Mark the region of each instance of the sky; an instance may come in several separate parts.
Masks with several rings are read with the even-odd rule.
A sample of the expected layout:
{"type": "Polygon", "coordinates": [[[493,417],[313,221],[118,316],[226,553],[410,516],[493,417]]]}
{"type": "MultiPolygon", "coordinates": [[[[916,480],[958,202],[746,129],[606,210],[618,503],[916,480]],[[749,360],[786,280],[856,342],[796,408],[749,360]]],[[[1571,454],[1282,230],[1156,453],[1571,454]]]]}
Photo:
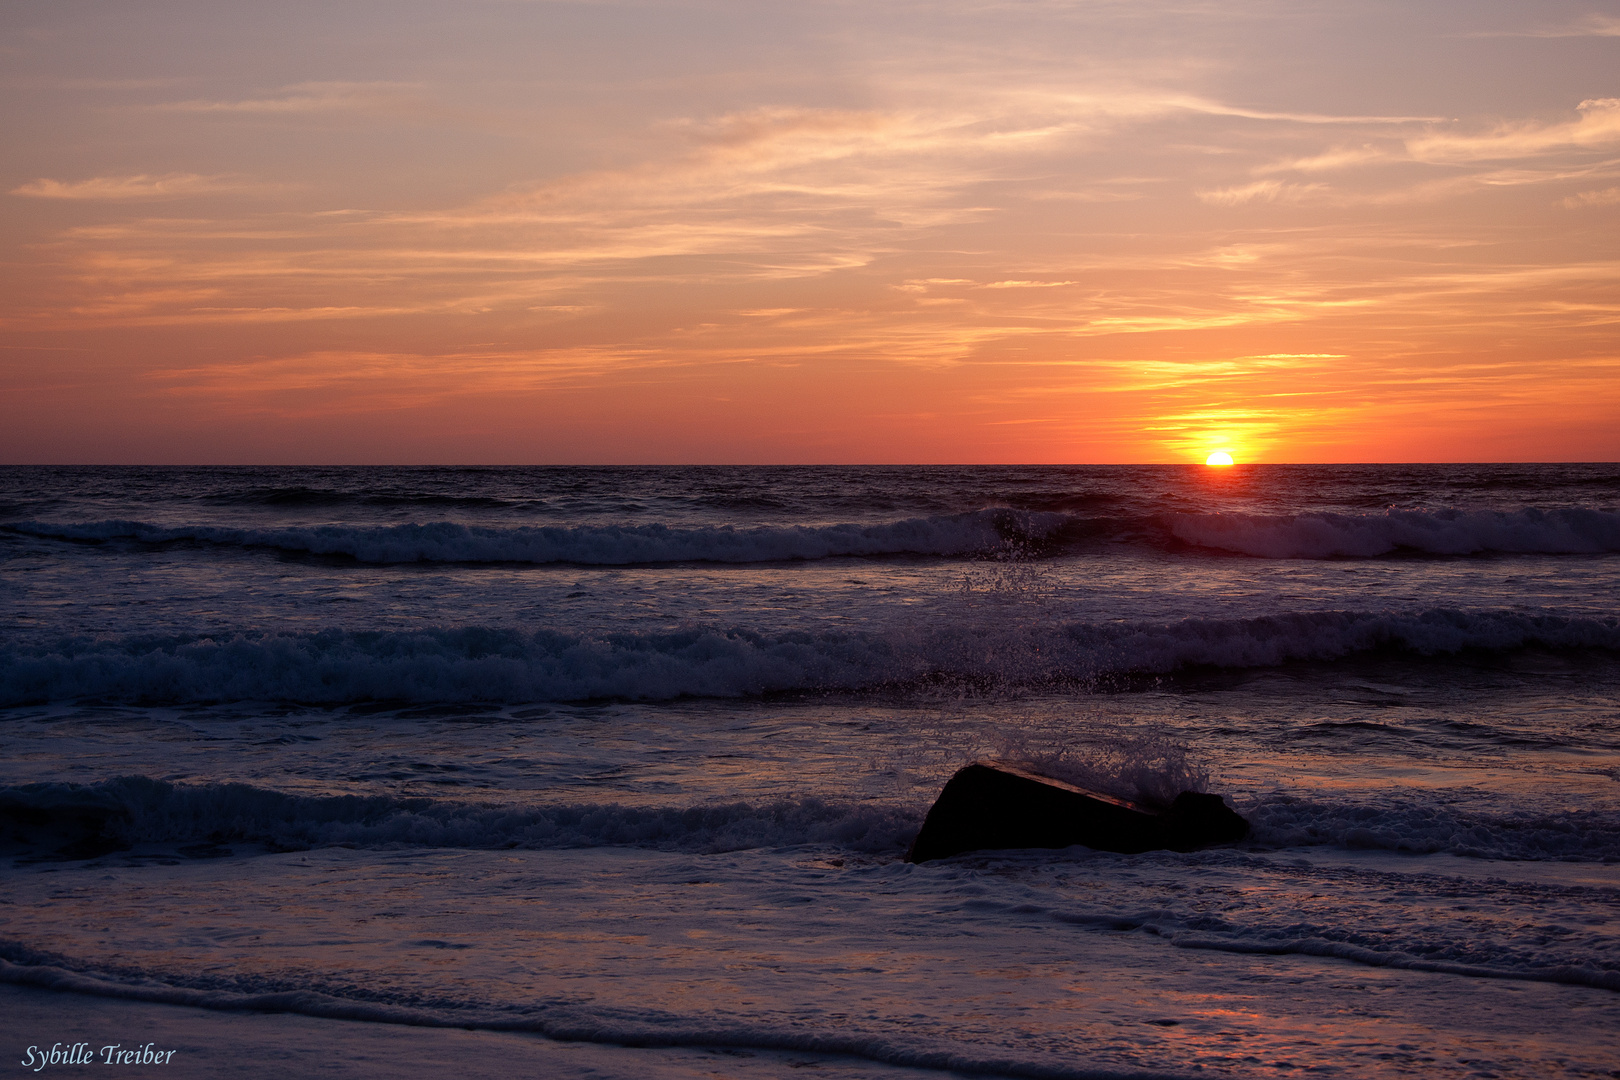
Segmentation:
{"type": "Polygon", "coordinates": [[[1620,3],[998,0],[734,2],[730,0],[328,0],[247,5],[162,0],[7,0],[0,16],[0,461],[15,463],[506,463],[1199,462],[1219,448],[1243,462],[1620,460],[1620,3]]]}

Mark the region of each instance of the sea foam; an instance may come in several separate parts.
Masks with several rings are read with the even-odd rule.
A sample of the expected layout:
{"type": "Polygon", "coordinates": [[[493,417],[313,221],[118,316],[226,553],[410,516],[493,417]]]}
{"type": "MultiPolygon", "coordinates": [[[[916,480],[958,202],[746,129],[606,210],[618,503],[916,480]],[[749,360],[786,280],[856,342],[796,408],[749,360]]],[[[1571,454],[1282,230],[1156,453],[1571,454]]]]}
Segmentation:
{"type": "Polygon", "coordinates": [[[330,704],[378,700],[404,702],[662,700],[688,696],[736,698],[786,691],[841,691],[959,681],[965,686],[1006,689],[1087,686],[1111,676],[1167,674],[1187,667],[1251,668],[1301,661],[1326,661],[1378,650],[1430,656],[1473,650],[1505,651],[1521,648],[1620,650],[1620,620],[1435,609],[1417,613],[1327,611],[1241,619],[1187,619],[1171,622],[1037,624],[947,621],[886,632],[758,632],[740,628],[696,627],[665,633],[575,634],[504,627],[471,627],[414,631],[343,631],[77,637],[0,646],[0,706],[91,698],[142,704],[266,700],[330,704]]]}
{"type": "Polygon", "coordinates": [[[909,519],[887,523],[739,527],[733,526],[677,527],[664,524],[495,527],[444,522],[390,525],[321,525],[248,528],[202,525],[167,526],[124,520],[63,524],[32,521],[8,524],[7,530],[29,536],[82,542],[131,541],[153,544],[188,542],[350,557],[365,563],[432,562],[627,565],[679,562],[751,563],[881,555],[961,556],[993,551],[1010,539],[1044,535],[1063,525],[1063,515],[987,510],[975,513],[909,519]]]}
{"type": "Polygon", "coordinates": [[[1280,516],[1230,513],[1097,517],[1056,512],[990,508],[972,512],[867,524],[677,526],[666,524],[499,526],[439,522],[386,525],[293,525],[265,528],[194,524],[166,525],[122,519],[72,523],[21,521],[0,526],[17,535],[85,543],[202,544],[351,558],[364,563],[503,563],[619,566],[690,562],[734,564],[908,555],[947,558],[1037,558],[1084,550],[1100,541],[1181,550],[1192,547],[1274,559],[1370,558],[1401,552],[1453,557],[1480,554],[1599,554],[1620,552],[1620,513],[1586,508],[1503,511],[1401,511],[1356,515],[1324,513],[1280,516]]]}

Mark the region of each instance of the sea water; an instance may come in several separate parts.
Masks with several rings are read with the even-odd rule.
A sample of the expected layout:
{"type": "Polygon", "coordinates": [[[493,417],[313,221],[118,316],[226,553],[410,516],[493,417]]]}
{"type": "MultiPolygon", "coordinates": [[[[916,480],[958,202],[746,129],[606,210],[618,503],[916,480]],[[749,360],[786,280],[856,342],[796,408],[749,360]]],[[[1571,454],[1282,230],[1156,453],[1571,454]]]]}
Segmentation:
{"type": "MultiPolygon", "coordinates": [[[[1620,1036],[1620,472],[1616,465],[696,468],[10,468],[0,478],[1,975],[8,982],[162,1002],[512,1033],[614,1046],[710,1048],[778,1063],[1046,1077],[1113,1075],[1615,1075],[1620,1036]],[[983,852],[918,866],[902,860],[924,812],[952,770],[983,755],[1017,759],[1122,797],[1161,803],[1183,789],[1216,791],[1253,824],[1248,840],[1193,853],[983,852]]],[[[654,1050],[624,1049],[611,1074],[658,1076],[654,1050]]]]}

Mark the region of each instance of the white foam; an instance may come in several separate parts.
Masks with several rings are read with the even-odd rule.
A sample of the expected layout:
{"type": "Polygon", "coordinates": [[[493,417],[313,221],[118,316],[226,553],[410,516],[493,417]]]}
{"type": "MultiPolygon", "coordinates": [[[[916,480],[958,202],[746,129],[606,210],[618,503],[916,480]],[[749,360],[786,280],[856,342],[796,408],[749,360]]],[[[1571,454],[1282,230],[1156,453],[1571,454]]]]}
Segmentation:
{"type": "Polygon", "coordinates": [[[1620,552],[1620,513],[1588,507],[1502,511],[1391,511],[1361,515],[1322,513],[1281,516],[1236,513],[1178,514],[1140,518],[1101,518],[1000,508],[883,523],[763,526],[577,525],[496,527],[443,522],[384,525],[290,525],[273,529],[198,524],[169,526],[122,519],[84,522],[13,521],[3,528],[27,536],[85,542],[123,540],[157,544],[188,542],[348,557],[374,564],[421,562],[629,565],[681,562],[749,563],[910,554],[947,557],[1018,556],[1022,558],[1106,536],[1157,545],[1179,543],[1274,559],[1373,558],[1402,550],[1445,557],[1478,554],[1596,554],[1620,552]]]}
{"type": "Polygon", "coordinates": [[[683,696],[740,697],[791,690],[850,690],[946,679],[1003,687],[1075,686],[1110,675],[1168,673],[1187,666],[1241,668],[1336,659],[1377,649],[1437,656],[1470,649],[1502,651],[1525,647],[1620,650],[1620,620],[1435,609],[1422,612],[1315,612],[1246,619],[1188,619],[1168,623],[1042,624],[945,621],[886,633],[760,633],[738,628],[697,627],[664,634],[588,635],[489,627],[393,632],[240,633],[216,635],[87,637],[0,646],[0,705],[92,698],[143,703],[278,700],[318,703],[369,701],[571,701],[593,699],[666,700],[683,696]]]}
{"type": "Polygon", "coordinates": [[[694,561],[744,563],[905,554],[952,556],[993,552],[1010,539],[1044,535],[1063,524],[1063,515],[987,510],[974,513],[911,519],[875,525],[673,527],[662,524],[589,526],[472,526],[449,522],[379,526],[339,525],[244,528],[205,525],[165,526],[124,519],[79,523],[21,522],[5,526],[16,533],[43,538],[95,542],[129,540],[145,543],[193,542],[350,557],[366,563],[436,562],[625,565],[694,561]]]}

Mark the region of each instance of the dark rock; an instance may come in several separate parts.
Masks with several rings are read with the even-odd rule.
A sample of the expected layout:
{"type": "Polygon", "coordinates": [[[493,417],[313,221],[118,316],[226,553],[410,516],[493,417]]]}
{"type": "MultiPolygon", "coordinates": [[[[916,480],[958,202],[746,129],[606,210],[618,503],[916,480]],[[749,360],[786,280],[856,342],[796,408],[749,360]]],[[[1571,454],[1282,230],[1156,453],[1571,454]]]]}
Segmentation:
{"type": "Polygon", "coordinates": [[[947,783],[925,820],[906,858],[916,864],[973,850],[1015,848],[1063,848],[1078,844],[1100,850],[1129,854],[1164,849],[1187,852],[1209,844],[1238,841],[1248,834],[1248,823],[1215,795],[1183,791],[1162,814],[1040,775],[1014,764],[986,759],[963,767],[947,783]]]}

